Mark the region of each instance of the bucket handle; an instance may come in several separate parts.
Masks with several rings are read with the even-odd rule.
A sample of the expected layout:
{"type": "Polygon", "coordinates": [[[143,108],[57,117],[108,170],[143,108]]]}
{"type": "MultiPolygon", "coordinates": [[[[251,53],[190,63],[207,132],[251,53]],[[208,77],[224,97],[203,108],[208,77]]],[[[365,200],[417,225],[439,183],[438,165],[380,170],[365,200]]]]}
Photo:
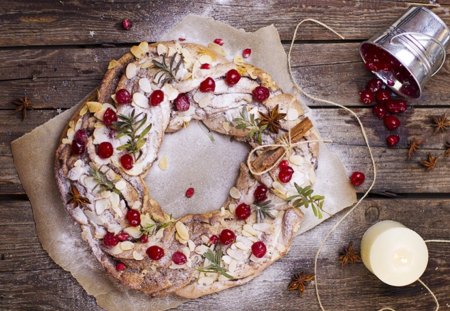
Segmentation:
{"type": "MultiPolygon", "coordinates": [[[[440,65],[434,72],[431,76],[431,77],[435,75],[444,65],[446,60],[446,50],[442,43],[433,37],[429,35],[417,32],[405,32],[394,35],[390,40],[390,43],[394,45],[393,40],[401,36],[412,35],[416,35],[426,37],[421,39],[423,39],[432,41],[439,46],[443,53],[443,57],[442,61],[440,65]]],[[[417,40],[421,40],[420,38],[416,38],[417,40]]]]}

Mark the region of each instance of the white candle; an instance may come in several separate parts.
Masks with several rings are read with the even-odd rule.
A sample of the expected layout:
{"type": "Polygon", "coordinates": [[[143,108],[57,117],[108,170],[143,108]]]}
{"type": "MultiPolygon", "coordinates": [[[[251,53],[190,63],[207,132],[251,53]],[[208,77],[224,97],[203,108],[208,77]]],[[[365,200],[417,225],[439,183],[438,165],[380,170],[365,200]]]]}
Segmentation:
{"type": "Polygon", "coordinates": [[[428,250],[425,241],[414,231],[395,221],[386,220],[377,223],[368,229],[365,233],[361,241],[361,255],[364,265],[384,283],[394,286],[406,286],[418,280],[425,270],[428,262],[428,250]]]}

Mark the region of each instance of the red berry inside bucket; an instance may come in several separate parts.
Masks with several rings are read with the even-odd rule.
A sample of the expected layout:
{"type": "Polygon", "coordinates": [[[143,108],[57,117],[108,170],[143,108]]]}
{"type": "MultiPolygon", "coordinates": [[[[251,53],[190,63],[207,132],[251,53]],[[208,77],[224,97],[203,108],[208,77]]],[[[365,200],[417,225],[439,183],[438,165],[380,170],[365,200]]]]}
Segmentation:
{"type": "Polygon", "coordinates": [[[374,93],[373,93],[369,90],[362,90],[360,93],[360,99],[361,103],[368,105],[373,103],[373,102],[375,98],[374,93]]]}
{"type": "Polygon", "coordinates": [[[378,90],[382,89],[383,84],[382,80],[381,80],[377,78],[373,78],[367,83],[366,88],[368,90],[372,92],[372,93],[376,93],[378,90]]]}
{"type": "Polygon", "coordinates": [[[397,100],[391,99],[386,102],[386,109],[388,112],[396,114],[399,113],[405,112],[407,109],[407,104],[405,100],[397,100]]]}
{"type": "Polygon", "coordinates": [[[386,107],[384,103],[380,104],[378,104],[374,106],[373,107],[373,113],[377,118],[382,119],[385,117],[387,112],[386,107]]]}
{"type": "Polygon", "coordinates": [[[385,103],[389,100],[391,99],[391,91],[386,89],[379,89],[375,94],[375,98],[378,104],[379,103],[385,103]]]}

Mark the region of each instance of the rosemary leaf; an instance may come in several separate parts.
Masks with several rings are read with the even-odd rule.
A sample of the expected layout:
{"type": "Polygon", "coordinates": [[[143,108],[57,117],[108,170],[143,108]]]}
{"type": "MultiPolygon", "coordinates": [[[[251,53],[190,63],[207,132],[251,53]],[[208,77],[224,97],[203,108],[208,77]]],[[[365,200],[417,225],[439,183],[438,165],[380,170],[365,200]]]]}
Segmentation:
{"type": "Polygon", "coordinates": [[[257,223],[259,223],[263,222],[266,217],[268,217],[272,219],[276,218],[274,217],[271,202],[270,200],[259,203],[254,202],[253,207],[256,213],[256,219],[257,223]]]}
{"type": "Polygon", "coordinates": [[[302,208],[300,207],[308,208],[311,206],[314,215],[319,219],[323,218],[323,214],[322,214],[325,197],[321,195],[313,195],[314,191],[310,185],[304,188],[300,187],[298,184],[294,183],[294,185],[298,193],[298,194],[288,197],[287,200],[289,202],[296,208],[302,208]]]}
{"type": "Polygon", "coordinates": [[[203,268],[199,268],[198,271],[206,273],[215,273],[220,274],[230,279],[234,279],[234,277],[227,273],[227,270],[223,267],[221,265],[221,259],[223,254],[221,250],[213,251],[211,249],[207,249],[209,250],[203,254],[204,258],[209,260],[212,263],[208,266],[203,268]]]}

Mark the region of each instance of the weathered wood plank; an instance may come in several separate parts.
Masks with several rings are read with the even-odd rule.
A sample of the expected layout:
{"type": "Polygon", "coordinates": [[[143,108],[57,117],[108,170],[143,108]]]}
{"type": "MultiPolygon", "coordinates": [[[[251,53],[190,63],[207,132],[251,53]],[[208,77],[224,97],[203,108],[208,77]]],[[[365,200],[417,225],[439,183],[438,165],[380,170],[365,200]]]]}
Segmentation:
{"type": "MultiPolygon", "coordinates": [[[[369,226],[379,220],[391,219],[398,221],[415,230],[426,239],[448,238],[448,225],[450,218],[450,199],[439,200],[433,199],[382,200],[368,199],[345,221],[331,237],[321,255],[319,261],[319,278],[321,294],[325,308],[331,310],[376,310],[382,306],[390,306],[400,310],[433,310],[433,300],[419,284],[398,288],[390,287],[381,283],[360,264],[342,268],[336,259],[341,248],[352,240],[357,246],[362,235],[369,226]]],[[[36,235],[29,201],[20,201],[0,200],[0,233],[2,240],[0,247],[0,302],[3,308],[9,310],[47,309],[52,310],[97,310],[94,299],[86,294],[71,276],[56,265],[41,248],[36,235]]],[[[296,238],[289,254],[258,277],[271,285],[256,290],[252,283],[211,296],[191,301],[181,306],[179,310],[222,310],[229,309],[232,300],[234,310],[257,310],[264,306],[263,310],[296,310],[301,309],[318,310],[312,283],[307,289],[301,299],[297,293],[286,291],[291,276],[300,271],[313,272],[313,259],[319,243],[337,219],[326,222],[314,229],[296,238]]],[[[450,266],[447,259],[450,245],[429,244],[430,260],[429,265],[422,279],[436,294],[442,306],[447,306],[450,302],[448,294],[450,290],[450,266]]]]}
{"type": "MultiPolygon", "coordinates": [[[[426,158],[428,153],[438,155],[443,153],[445,141],[450,141],[450,134],[439,134],[433,135],[433,130],[430,124],[430,117],[444,113],[448,109],[426,108],[418,108],[409,111],[400,117],[404,125],[397,132],[402,138],[397,148],[392,149],[386,148],[385,137],[390,134],[384,127],[381,121],[375,118],[369,109],[356,109],[366,127],[368,136],[378,165],[379,181],[373,190],[377,192],[389,191],[397,193],[410,193],[423,192],[436,193],[441,192],[448,193],[450,188],[450,158],[442,159],[437,169],[431,172],[427,172],[418,164],[418,160],[426,158]],[[411,137],[426,138],[426,142],[413,160],[406,161],[406,152],[408,141],[411,137]]],[[[333,142],[330,146],[342,159],[349,173],[356,170],[365,171],[372,166],[365,144],[355,120],[345,111],[334,109],[313,109],[318,128],[324,138],[333,142]]],[[[19,193],[24,193],[14,167],[9,146],[10,142],[57,115],[57,110],[44,110],[30,111],[28,119],[21,123],[19,115],[13,111],[5,110],[0,110],[0,139],[0,194],[19,193]]],[[[362,191],[366,188],[362,187],[358,191],[362,191]]]]}
{"type": "MultiPolygon", "coordinates": [[[[3,62],[0,79],[0,109],[13,109],[11,102],[15,99],[26,95],[31,98],[36,108],[68,108],[83,98],[93,89],[98,86],[110,60],[118,57],[129,49],[128,48],[92,48],[88,49],[74,48],[12,50],[8,49],[0,50],[0,58],[3,62]]],[[[307,92],[351,106],[359,106],[359,92],[365,85],[370,78],[370,74],[363,67],[358,50],[359,43],[333,43],[331,44],[296,44],[292,56],[294,76],[299,83],[307,92]]],[[[447,88],[450,83],[450,58],[441,72],[428,83],[422,98],[414,102],[415,105],[425,106],[427,105],[450,106],[450,95],[447,88]]],[[[324,105],[318,102],[311,105],[324,105]]],[[[286,51],[290,47],[285,45],[286,51]]]]}
{"type": "MultiPolygon", "coordinates": [[[[33,2],[21,0],[22,1],[2,1],[0,5],[0,26],[3,31],[0,34],[0,46],[87,44],[95,44],[107,42],[131,42],[145,40],[156,40],[165,30],[170,28],[188,14],[209,16],[237,27],[252,31],[264,26],[273,24],[279,29],[282,39],[290,41],[295,25],[301,20],[307,18],[318,19],[339,31],[348,39],[365,39],[386,28],[396,20],[408,7],[409,0],[395,1],[329,1],[325,0],[300,2],[284,0],[234,2],[212,1],[193,2],[185,0],[181,1],[104,1],[45,1],[33,2]],[[131,31],[121,30],[120,23],[123,18],[133,19],[134,25],[131,31]]],[[[301,38],[311,40],[337,39],[333,34],[316,25],[308,24],[304,28],[301,38]]],[[[434,9],[446,22],[450,24],[450,19],[444,8],[434,9]]],[[[447,6],[450,2],[446,0],[438,2],[447,6]]],[[[422,2],[428,5],[428,0],[422,2]]]]}

